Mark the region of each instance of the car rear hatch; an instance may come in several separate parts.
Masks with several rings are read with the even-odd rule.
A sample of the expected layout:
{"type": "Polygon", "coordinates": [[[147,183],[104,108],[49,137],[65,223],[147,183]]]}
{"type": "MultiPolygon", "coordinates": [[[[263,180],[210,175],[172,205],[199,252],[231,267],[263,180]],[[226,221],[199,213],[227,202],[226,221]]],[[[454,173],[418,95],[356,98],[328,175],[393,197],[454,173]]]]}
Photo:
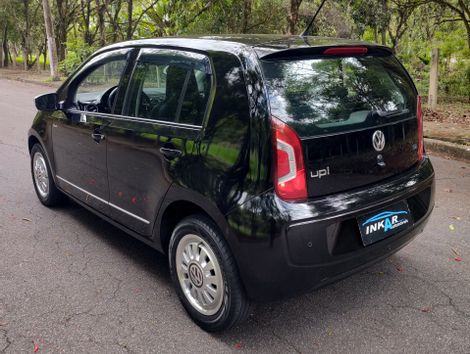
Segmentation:
{"type": "Polygon", "coordinates": [[[320,196],[368,185],[401,173],[417,163],[419,147],[417,109],[418,100],[416,90],[409,76],[403,67],[387,48],[372,46],[346,46],[342,45],[277,51],[260,57],[261,64],[267,88],[272,115],[285,123],[296,132],[300,139],[303,151],[308,197],[320,196]]]}

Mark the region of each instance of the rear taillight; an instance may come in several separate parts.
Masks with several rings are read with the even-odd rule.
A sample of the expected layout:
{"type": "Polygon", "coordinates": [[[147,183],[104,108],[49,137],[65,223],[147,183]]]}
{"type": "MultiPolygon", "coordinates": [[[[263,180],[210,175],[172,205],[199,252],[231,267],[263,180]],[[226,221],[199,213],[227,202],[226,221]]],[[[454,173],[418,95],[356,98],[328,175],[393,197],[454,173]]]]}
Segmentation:
{"type": "Polygon", "coordinates": [[[302,146],[299,138],[295,132],[286,124],[277,118],[272,117],[272,123],[274,142],[274,152],[275,162],[274,177],[275,191],[280,198],[289,201],[297,201],[307,199],[307,193],[306,178],[303,157],[302,146]]]}
{"type": "Polygon", "coordinates": [[[417,98],[417,115],[418,135],[418,150],[417,148],[418,154],[418,160],[422,160],[423,159],[424,151],[424,143],[423,138],[424,140],[423,133],[423,117],[421,101],[421,97],[419,95],[417,98]]]}

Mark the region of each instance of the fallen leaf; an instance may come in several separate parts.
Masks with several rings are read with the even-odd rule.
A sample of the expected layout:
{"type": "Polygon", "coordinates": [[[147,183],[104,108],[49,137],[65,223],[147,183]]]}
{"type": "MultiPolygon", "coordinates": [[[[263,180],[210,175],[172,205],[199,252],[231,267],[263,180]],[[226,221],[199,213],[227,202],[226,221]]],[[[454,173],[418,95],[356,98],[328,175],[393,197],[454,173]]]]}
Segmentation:
{"type": "Polygon", "coordinates": [[[36,343],[32,342],[34,343],[34,347],[33,350],[35,353],[39,351],[39,347],[36,343]]]}
{"type": "Polygon", "coordinates": [[[431,311],[432,310],[428,307],[423,307],[422,309],[421,307],[421,312],[427,313],[431,311]]]}
{"type": "Polygon", "coordinates": [[[22,220],[30,222],[32,222],[32,220],[25,217],[23,217],[22,220]]]}
{"type": "Polygon", "coordinates": [[[451,231],[455,231],[455,226],[452,224],[449,225],[449,230],[451,231]]]}
{"type": "Polygon", "coordinates": [[[233,347],[236,349],[241,349],[242,346],[241,343],[237,342],[238,343],[235,343],[233,347]]]}
{"type": "Polygon", "coordinates": [[[459,256],[457,256],[453,259],[457,262],[461,262],[462,260],[463,259],[459,256]]]}

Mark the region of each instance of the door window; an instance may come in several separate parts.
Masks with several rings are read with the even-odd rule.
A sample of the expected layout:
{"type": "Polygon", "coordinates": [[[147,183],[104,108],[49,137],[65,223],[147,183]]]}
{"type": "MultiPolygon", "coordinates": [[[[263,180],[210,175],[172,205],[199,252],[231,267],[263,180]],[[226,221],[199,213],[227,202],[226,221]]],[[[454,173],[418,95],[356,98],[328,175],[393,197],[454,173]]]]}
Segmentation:
{"type": "Polygon", "coordinates": [[[94,60],[89,67],[85,69],[85,73],[79,80],[77,85],[76,83],[72,101],[72,105],[77,109],[83,111],[107,113],[111,113],[117,94],[119,84],[127,63],[126,56],[121,52],[114,55],[108,54],[102,58],[96,58],[102,60],[94,60]]]}
{"type": "Polygon", "coordinates": [[[128,96],[129,102],[127,115],[135,117],[197,125],[201,125],[203,120],[209,96],[211,86],[210,67],[208,58],[199,54],[166,50],[144,49],[139,59],[131,83],[128,96]]]}

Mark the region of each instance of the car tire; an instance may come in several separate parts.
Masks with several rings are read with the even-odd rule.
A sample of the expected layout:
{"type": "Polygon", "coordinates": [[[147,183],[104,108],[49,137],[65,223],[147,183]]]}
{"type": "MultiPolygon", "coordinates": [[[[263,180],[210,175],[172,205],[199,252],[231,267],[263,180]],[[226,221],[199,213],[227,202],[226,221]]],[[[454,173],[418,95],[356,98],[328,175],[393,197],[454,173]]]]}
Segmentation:
{"type": "Polygon", "coordinates": [[[169,260],[171,276],[178,295],[184,307],[192,319],[203,329],[210,332],[225,330],[244,320],[249,313],[249,303],[242,286],[234,258],[228,246],[221,233],[213,222],[203,215],[193,215],[182,220],[175,228],[170,239],[169,250],[169,260]]]}
{"type": "Polygon", "coordinates": [[[48,160],[44,151],[40,144],[36,143],[32,148],[30,153],[31,159],[31,170],[34,187],[38,198],[43,205],[50,207],[60,204],[65,198],[64,194],[60,191],[56,187],[48,160]]]}

